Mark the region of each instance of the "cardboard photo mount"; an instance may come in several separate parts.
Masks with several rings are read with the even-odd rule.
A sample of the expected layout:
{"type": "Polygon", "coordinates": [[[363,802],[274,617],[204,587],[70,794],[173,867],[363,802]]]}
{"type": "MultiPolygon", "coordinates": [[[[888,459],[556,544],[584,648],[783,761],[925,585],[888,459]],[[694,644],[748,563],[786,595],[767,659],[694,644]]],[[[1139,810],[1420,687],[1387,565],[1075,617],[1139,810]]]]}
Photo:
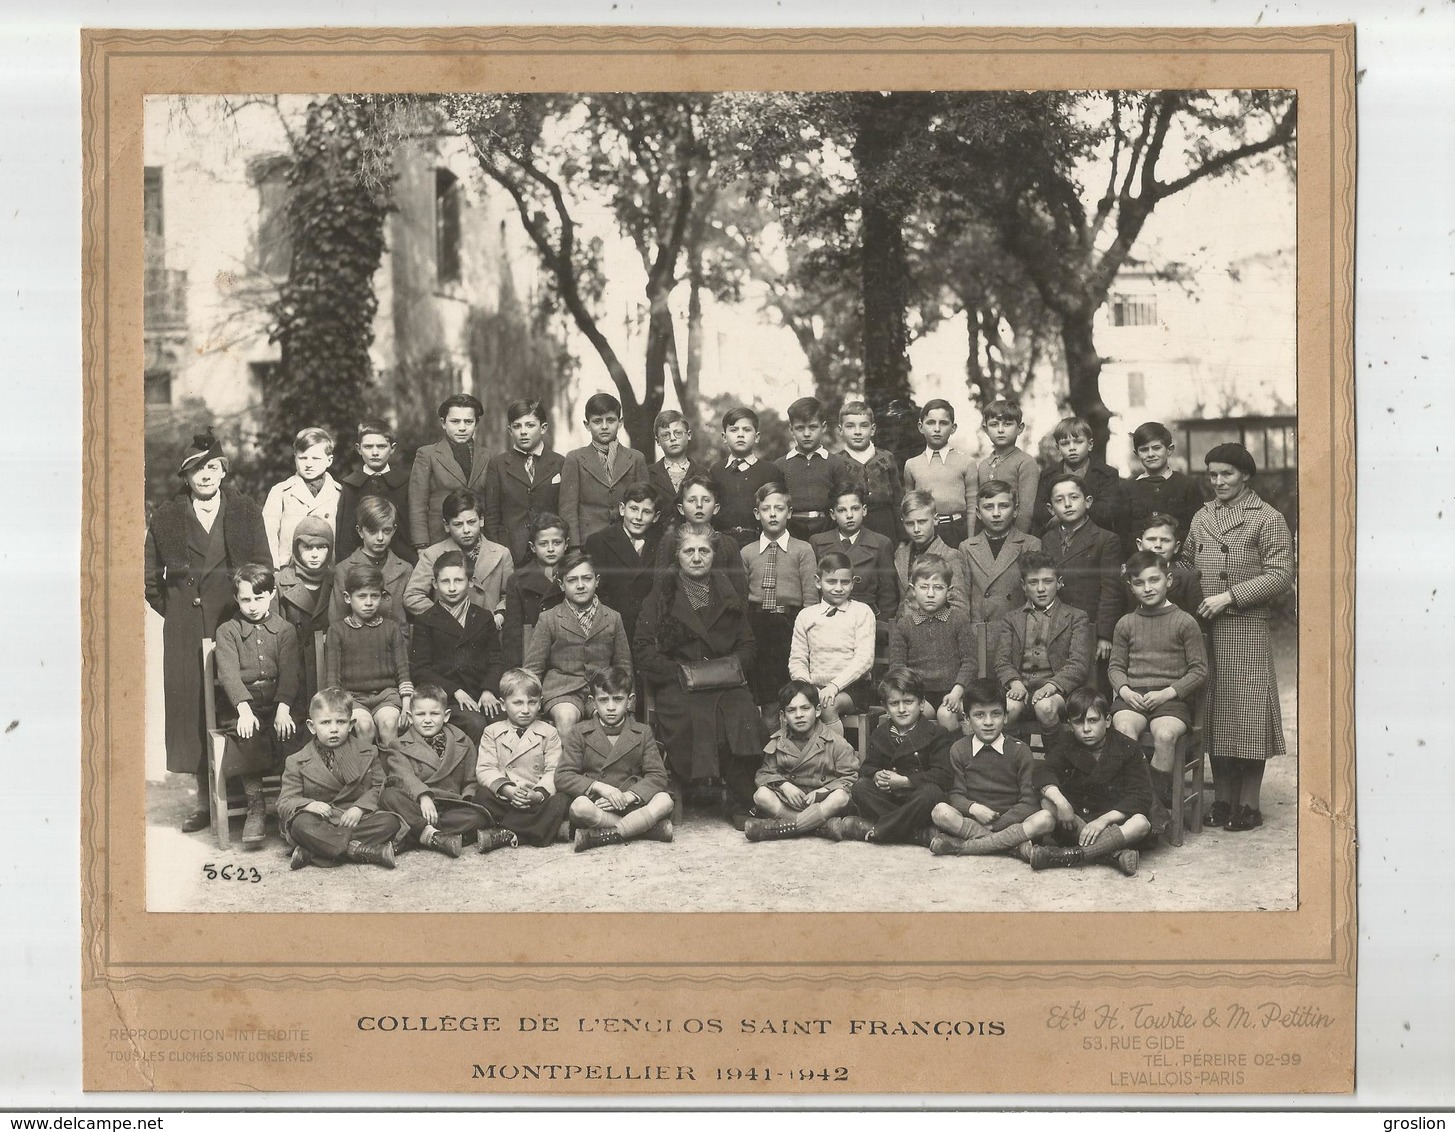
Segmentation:
{"type": "Polygon", "coordinates": [[[1353,27],[1273,29],[1051,29],[697,30],[660,28],[330,29],[225,32],[89,31],[82,34],[84,395],[82,892],[84,1080],[87,1090],[241,1090],[581,1094],[1147,1093],[1156,1094],[1347,1092],[1353,1088],[1356,942],[1353,687],[1354,544],[1353,257],[1355,158],[1353,27]],[[927,914],[235,915],[145,912],[142,597],[142,114],[145,95],[337,91],[1261,88],[1298,90],[1299,731],[1298,908],[1292,912],[927,914]]]}

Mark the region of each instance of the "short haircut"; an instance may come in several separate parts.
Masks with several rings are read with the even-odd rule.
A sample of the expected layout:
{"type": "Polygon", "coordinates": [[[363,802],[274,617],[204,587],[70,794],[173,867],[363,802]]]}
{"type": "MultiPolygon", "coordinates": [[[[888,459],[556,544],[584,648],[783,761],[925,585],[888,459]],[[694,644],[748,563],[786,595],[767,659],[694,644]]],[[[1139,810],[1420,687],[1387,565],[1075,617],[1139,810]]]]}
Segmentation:
{"type": "Polygon", "coordinates": [[[341,712],[346,715],[351,715],[355,706],[355,700],[348,691],[337,687],[320,689],[311,697],[308,707],[308,713],[311,718],[324,710],[332,710],[341,712]]]}
{"type": "Polygon", "coordinates": [[[356,442],[362,444],[365,438],[370,435],[378,435],[384,437],[392,445],[397,442],[397,436],[394,428],[381,418],[368,418],[359,422],[356,432],[356,442]]]}
{"type": "Polygon", "coordinates": [[[872,408],[865,401],[858,399],[845,401],[839,412],[838,419],[841,425],[848,418],[852,416],[868,416],[872,424],[876,419],[872,408]]]}
{"type": "Polygon", "coordinates": [[[498,686],[500,698],[505,698],[520,692],[537,697],[542,694],[542,685],[540,679],[531,671],[521,668],[508,669],[501,677],[498,686]]]}
{"type": "Polygon", "coordinates": [[[589,566],[594,574],[598,573],[595,564],[590,556],[582,550],[576,550],[566,554],[558,565],[558,577],[564,579],[573,571],[583,565],[589,566]]]}
{"type": "Polygon", "coordinates": [[[1007,481],[999,479],[992,479],[980,484],[977,493],[977,501],[983,501],[1001,494],[1010,494],[1015,501],[1016,493],[1014,487],[1007,481]]]}
{"type": "Polygon", "coordinates": [[[512,424],[517,420],[529,416],[534,416],[543,424],[547,423],[547,418],[543,410],[541,401],[536,399],[522,399],[511,402],[506,409],[507,424],[512,424]]]}
{"type": "Polygon", "coordinates": [[[790,679],[779,688],[777,695],[777,699],[780,709],[784,709],[799,695],[805,696],[811,704],[817,704],[819,689],[809,681],[790,679]]]}
{"type": "Polygon", "coordinates": [[[1070,439],[1079,437],[1093,440],[1094,435],[1091,425],[1085,419],[1078,416],[1070,416],[1060,420],[1055,427],[1052,434],[1054,440],[1070,439]]]}
{"type": "Polygon", "coordinates": [[[816,398],[811,396],[797,399],[788,406],[787,415],[790,424],[794,424],[816,420],[822,422],[824,416],[822,403],[816,398]]]}
{"type": "Polygon", "coordinates": [[[484,416],[484,408],[481,402],[473,395],[461,393],[450,396],[440,403],[438,410],[438,415],[441,421],[447,418],[450,411],[457,408],[466,408],[472,410],[477,422],[484,416]]]}
{"type": "Polygon", "coordinates": [[[816,571],[819,576],[839,570],[852,570],[852,563],[847,555],[837,550],[832,550],[824,553],[819,557],[816,571]]]}
{"type": "Polygon", "coordinates": [[[901,502],[900,509],[900,515],[902,519],[907,518],[912,512],[926,509],[937,515],[938,507],[933,493],[922,490],[906,492],[901,502]]]}
{"type": "Polygon", "coordinates": [[[690,429],[690,424],[679,410],[669,409],[658,413],[654,419],[653,426],[653,434],[676,423],[682,423],[690,429]]]}
{"type": "Polygon", "coordinates": [[[1144,423],[1138,426],[1132,435],[1133,449],[1155,442],[1159,442],[1170,447],[1173,442],[1172,433],[1163,423],[1154,421],[1144,423]]]}
{"type": "Polygon", "coordinates": [[[663,505],[659,488],[647,481],[639,481],[626,488],[622,493],[621,502],[652,502],[655,508],[660,511],[663,505]]]}
{"type": "Polygon", "coordinates": [[[274,570],[270,565],[258,563],[248,563],[234,570],[230,576],[234,596],[241,584],[245,582],[250,585],[254,594],[274,591],[276,587],[274,570]]]}
{"type": "Polygon", "coordinates": [[[371,587],[383,591],[383,573],[381,568],[368,564],[356,563],[349,566],[345,576],[344,589],[345,594],[352,594],[366,587],[371,587]]]}
{"type": "Polygon", "coordinates": [[[422,700],[430,700],[442,706],[448,711],[451,706],[451,700],[445,690],[437,684],[431,683],[414,686],[412,703],[417,704],[422,700]]]}
{"type": "Polygon", "coordinates": [[[355,511],[355,524],[360,529],[372,532],[380,532],[387,526],[398,527],[398,510],[393,502],[380,496],[369,495],[360,500],[355,511]]]}
{"type": "Polygon", "coordinates": [[[1166,573],[1169,569],[1167,562],[1162,556],[1150,551],[1137,551],[1128,557],[1125,564],[1126,576],[1129,580],[1134,578],[1139,574],[1149,568],[1156,567],[1166,573]]]}
{"type": "Polygon", "coordinates": [[[1170,529],[1175,540],[1180,540],[1181,530],[1179,521],[1173,516],[1160,512],[1156,512],[1141,520],[1135,532],[1140,537],[1148,530],[1160,527],[1165,527],[1170,529]]]}
{"type": "Polygon", "coordinates": [[[685,476],[678,490],[677,499],[683,499],[690,488],[697,487],[705,488],[711,495],[716,503],[719,498],[719,489],[710,476],[699,473],[685,476]]]}
{"type": "Polygon", "coordinates": [[[320,427],[309,427],[301,430],[296,434],[293,444],[293,450],[295,454],[302,454],[310,448],[319,444],[325,445],[328,454],[332,455],[334,448],[334,441],[332,435],[326,430],[320,427]]]}
{"type": "Polygon", "coordinates": [[[448,493],[444,498],[441,509],[443,520],[447,524],[463,513],[469,511],[481,512],[481,506],[479,498],[475,492],[465,489],[460,489],[448,493]]]}
{"type": "Polygon", "coordinates": [[[756,505],[760,505],[768,498],[774,495],[782,495],[787,502],[790,510],[792,506],[792,498],[791,494],[783,483],[777,481],[773,481],[762,485],[756,490],[754,497],[756,505]]]}
{"type": "Polygon", "coordinates": [[[1031,573],[1036,571],[1050,569],[1060,578],[1061,570],[1055,560],[1043,552],[1039,551],[1030,551],[1020,555],[1017,562],[1020,575],[1023,580],[1031,573]]]}
{"type": "Polygon", "coordinates": [[[623,665],[611,665],[590,673],[587,683],[592,695],[630,695],[634,688],[632,674],[623,665]]]}
{"type": "Polygon", "coordinates": [[[996,399],[989,403],[982,412],[982,422],[987,423],[994,421],[1008,421],[1019,426],[1023,421],[1023,415],[1021,407],[1018,402],[1006,399],[996,399]]]}
{"type": "Polygon", "coordinates": [[[939,398],[927,401],[920,411],[920,420],[922,424],[931,411],[942,410],[948,414],[952,424],[955,420],[955,411],[953,405],[947,400],[939,398]]]}
{"type": "Polygon", "coordinates": [[[856,479],[846,479],[832,485],[828,501],[831,510],[837,507],[840,501],[844,496],[853,495],[862,507],[865,502],[866,487],[856,479]]]}
{"type": "Polygon", "coordinates": [[[953,576],[951,566],[940,554],[923,554],[918,559],[910,571],[909,577],[911,582],[924,578],[939,577],[948,585],[951,581],[953,576]]]}
{"type": "Polygon", "coordinates": [[[925,691],[923,680],[913,669],[903,665],[897,665],[889,668],[879,683],[878,688],[881,701],[886,701],[891,693],[913,696],[918,699],[924,699],[925,691]]]}
{"type": "Polygon", "coordinates": [[[550,512],[540,512],[531,518],[527,528],[528,542],[533,544],[539,534],[547,530],[558,529],[564,534],[568,533],[565,521],[561,516],[550,512]]]}
{"type": "Polygon", "coordinates": [[[607,393],[600,393],[592,395],[586,402],[584,409],[584,418],[589,421],[593,417],[602,417],[610,415],[621,416],[621,405],[617,398],[607,393]]]}
{"type": "Polygon", "coordinates": [[[975,706],[998,706],[1003,709],[1006,705],[1004,689],[996,678],[982,677],[972,680],[967,684],[962,703],[963,710],[967,715],[975,706]]]}
{"type": "Polygon", "coordinates": [[[734,423],[745,420],[752,424],[755,430],[760,429],[760,420],[758,414],[751,408],[744,406],[737,406],[724,413],[720,426],[725,430],[734,423]]]}
{"type": "Polygon", "coordinates": [[[455,567],[464,570],[468,576],[468,568],[463,553],[457,550],[448,550],[438,556],[433,565],[433,575],[436,579],[445,568],[455,567]]]}
{"type": "Polygon", "coordinates": [[[1092,710],[1098,711],[1104,719],[1109,718],[1109,705],[1105,696],[1093,686],[1084,686],[1071,692],[1066,699],[1066,718],[1069,723],[1083,721],[1092,710]]]}
{"type": "Polygon", "coordinates": [[[1049,479],[1046,489],[1049,497],[1056,487],[1064,483],[1071,483],[1084,495],[1089,495],[1084,480],[1075,474],[1062,472],[1055,475],[1049,479]]]}

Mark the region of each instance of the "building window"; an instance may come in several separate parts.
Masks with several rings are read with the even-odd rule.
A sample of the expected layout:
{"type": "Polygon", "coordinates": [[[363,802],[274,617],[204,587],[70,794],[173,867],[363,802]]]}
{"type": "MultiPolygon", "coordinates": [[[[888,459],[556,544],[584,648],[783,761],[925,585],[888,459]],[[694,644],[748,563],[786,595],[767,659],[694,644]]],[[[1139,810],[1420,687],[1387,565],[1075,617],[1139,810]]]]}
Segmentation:
{"type": "Polygon", "coordinates": [[[1130,372],[1128,376],[1128,407],[1133,408],[1143,407],[1145,403],[1145,379],[1143,374],[1139,372],[1130,372]]]}
{"type": "Polygon", "coordinates": [[[442,284],[459,282],[461,275],[460,241],[461,237],[461,189],[457,177],[448,169],[440,168],[435,170],[435,230],[437,281],[442,284]]]}
{"type": "Polygon", "coordinates": [[[144,376],[144,405],[149,406],[162,406],[169,407],[172,403],[172,371],[165,369],[147,370],[144,376]]]}
{"type": "Polygon", "coordinates": [[[288,180],[291,162],[285,158],[271,158],[254,166],[252,176],[259,194],[259,204],[256,249],[256,266],[260,273],[276,278],[287,277],[291,262],[291,240],[288,228],[288,205],[290,194],[288,180]]]}
{"type": "Polygon", "coordinates": [[[1151,294],[1134,295],[1118,294],[1112,298],[1112,325],[1119,327],[1152,326],[1157,324],[1156,296],[1151,294]]]}

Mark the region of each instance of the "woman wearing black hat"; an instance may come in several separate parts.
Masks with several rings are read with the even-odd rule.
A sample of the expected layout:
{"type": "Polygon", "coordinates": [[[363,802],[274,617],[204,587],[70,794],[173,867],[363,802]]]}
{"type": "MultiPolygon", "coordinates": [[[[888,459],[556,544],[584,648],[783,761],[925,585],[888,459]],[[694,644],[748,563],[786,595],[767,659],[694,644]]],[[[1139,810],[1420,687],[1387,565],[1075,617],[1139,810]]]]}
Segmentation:
{"type": "Polygon", "coordinates": [[[236,609],[230,572],[248,563],[271,563],[270,551],[260,510],[253,501],[222,486],[229,467],[219,442],[210,431],[196,436],[178,471],[185,484],[183,491],[157,508],[150,522],[145,547],[145,591],[147,603],[163,616],[163,675],[167,770],[197,775],[197,807],[183,822],[183,832],[195,832],[211,824],[207,802],[207,743],[203,702],[201,646],[236,609]]]}
{"type": "Polygon", "coordinates": [[[1213,674],[1209,694],[1209,744],[1216,800],[1205,815],[1205,824],[1233,831],[1253,830],[1261,825],[1260,793],[1265,760],[1286,752],[1269,628],[1269,602],[1290,590],[1293,582],[1293,543],[1285,518],[1250,488],[1257,466],[1245,446],[1230,443],[1214,447],[1204,458],[1215,497],[1194,516],[1187,538],[1207,596],[1197,612],[1212,624],[1213,674]]]}

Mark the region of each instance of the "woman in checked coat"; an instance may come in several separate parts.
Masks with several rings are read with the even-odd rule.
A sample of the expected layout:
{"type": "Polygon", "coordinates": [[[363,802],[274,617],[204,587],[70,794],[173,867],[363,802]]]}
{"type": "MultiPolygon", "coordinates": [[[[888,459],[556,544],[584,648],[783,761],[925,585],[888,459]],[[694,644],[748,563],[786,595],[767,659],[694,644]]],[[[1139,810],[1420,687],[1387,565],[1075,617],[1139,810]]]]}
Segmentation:
{"type": "Polygon", "coordinates": [[[1201,573],[1206,596],[1197,611],[1212,625],[1213,673],[1209,694],[1209,743],[1216,799],[1204,821],[1231,831],[1248,831],[1261,826],[1260,793],[1265,760],[1286,752],[1269,628],[1270,602],[1290,589],[1294,578],[1292,537],[1284,517],[1250,488],[1257,468],[1249,451],[1239,444],[1222,444],[1207,452],[1206,463],[1215,497],[1194,516],[1188,538],[1193,560],[1201,573]]]}

